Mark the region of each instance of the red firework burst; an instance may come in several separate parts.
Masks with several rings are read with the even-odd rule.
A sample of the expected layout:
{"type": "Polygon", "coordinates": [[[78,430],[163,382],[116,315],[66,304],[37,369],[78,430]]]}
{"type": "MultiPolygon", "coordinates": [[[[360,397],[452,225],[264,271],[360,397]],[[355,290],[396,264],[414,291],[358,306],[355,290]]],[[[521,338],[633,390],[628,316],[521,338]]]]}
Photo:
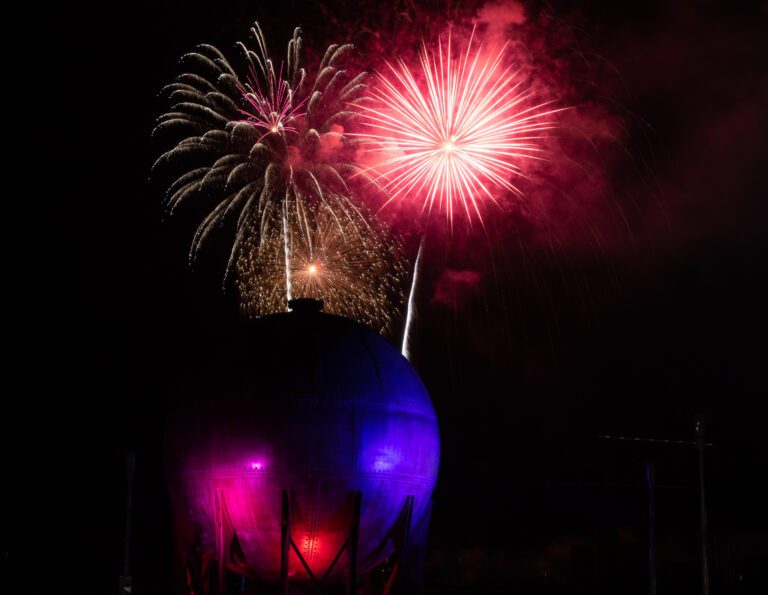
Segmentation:
{"type": "Polygon", "coordinates": [[[482,221],[480,203],[486,199],[496,202],[496,193],[502,188],[521,195],[512,180],[523,173],[519,162],[525,159],[538,159],[540,134],[556,125],[550,116],[560,109],[544,109],[553,102],[532,104],[532,90],[521,72],[503,64],[508,44],[494,55],[484,51],[482,45],[473,51],[474,30],[464,52],[454,57],[450,33],[446,43],[439,39],[436,51],[429,52],[425,43],[422,47],[419,68],[412,69],[401,59],[395,64],[387,62],[388,73],[378,73],[378,84],[370,90],[375,103],[363,107],[363,120],[371,132],[366,135],[381,158],[373,167],[389,194],[389,202],[406,196],[423,202],[423,209],[431,211],[435,204],[452,222],[455,208],[462,207],[470,222],[474,214],[482,221]]]}

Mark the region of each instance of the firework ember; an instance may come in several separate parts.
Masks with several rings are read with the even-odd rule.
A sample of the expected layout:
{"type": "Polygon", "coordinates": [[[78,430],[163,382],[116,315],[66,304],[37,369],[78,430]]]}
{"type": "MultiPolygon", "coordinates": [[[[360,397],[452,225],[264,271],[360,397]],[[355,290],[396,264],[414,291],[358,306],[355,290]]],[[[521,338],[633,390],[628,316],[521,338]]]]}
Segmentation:
{"type": "Polygon", "coordinates": [[[244,313],[252,318],[283,311],[289,298],[314,298],[324,300],[324,311],[351,318],[381,332],[389,331],[403,301],[403,286],[406,268],[399,243],[387,232],[371,222],[373,218],[356,210],[335,210],[326,203],[321,203],[315,212],[308,214],[289,206],[285,213],[283,231],[272,230],[265,236],[250,235],[237,261],[237,283],[244,313]]]}
{"type": "Polygon", "coordinates": [[[552,114],[560,110],[548,108],[548,103],[535,104],[530,86],[520,72],[504,64],[507,45],[494,55],[485,51],[482,45],[473,50],[474,32],[462,52],[456,52],[450,33],[445,42],[441,39],[433,52],[423,45],[418,68],[412,68],[401,60],[387,64],[388,71],[378,75],[378,84],[371,89],[373,104],[361,104],[364,122],[368,128],[367,136],[378,156],[373,167],[389,194],[389,201],[405,198],[421,201],[424,210],[431,211],[435,205],[452,221],[458,208],[471,220],[475,216],[482,222],[481,203],[486,200],[496,201],[498,191],[520,192],[513,182],[514,177],[522,175],[521,160],[542,158],[538,142],[543,133],[554,126],[552,114]]]}

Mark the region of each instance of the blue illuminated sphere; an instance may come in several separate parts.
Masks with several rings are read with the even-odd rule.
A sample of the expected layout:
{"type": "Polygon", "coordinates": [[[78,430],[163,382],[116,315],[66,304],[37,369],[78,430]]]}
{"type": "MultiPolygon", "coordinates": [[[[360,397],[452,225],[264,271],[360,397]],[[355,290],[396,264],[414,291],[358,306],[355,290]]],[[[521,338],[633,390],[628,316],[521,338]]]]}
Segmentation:
{"type": "MultiPolygon", "coordinates": [[[[176,535],[180,548],[188,547],[198,535],[203,545],[215,553],[217,538],[226,540],[226,565],[231,571],[265,581],[279,580],[281,494],[284,489],[291,493],[292,537],[315,576],[323,576],[348,535],[355,492],[362,492],[358,566],[361,573],[380,564],[393,550],[391,535],[409,495],[413,497],[413,524],[417,524],[426,513],[437,476],[439,459],[439,435],[435,411],[419,376],[405,358],[381,336],[352,321],[320,312],[307,302],[292,312],[265,317],[256,322],[235,348],[226,348],[222,362],[197,376],[183,392],[170,422],[167,443],[167,477],[177,524],[176,535]],[[222,529],[215,528],[217,498],[221,504],[222,529]]],[[[291,554],[290,580],[303,581],[309,577],[295,555],[291,554]]],[[[348,547],[329,575],[329,581],[341,580],[348,562],[348,547]]]]}

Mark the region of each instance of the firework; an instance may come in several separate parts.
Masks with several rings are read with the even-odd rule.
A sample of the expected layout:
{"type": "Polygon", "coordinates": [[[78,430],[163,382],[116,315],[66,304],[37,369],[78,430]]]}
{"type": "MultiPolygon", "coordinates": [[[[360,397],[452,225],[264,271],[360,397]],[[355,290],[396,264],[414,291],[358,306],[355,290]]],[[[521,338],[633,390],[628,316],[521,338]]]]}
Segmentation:
{"type": "Polygon", "coordinates": [[[301,35],[297,28],[288,45],[286,61],[277,67],[270,58],[261,29],[257,23],[251,30],[250,46],[239,42],[242,69],[234,67],[218,49],[210,45],[201,45],[181,59],[186,70],[161,92],[171,103],[170,109],[160,116],[153,135],[173,135],[175,144],[154,163],[153,176],[170,175],[171,182],[166,194],[165,203],[170,214],[189,201],[211,205],[197,228],[190,247],[190,261],[194,261],[201,247],[214,231],[228,225],[235,230],[227,268],[230,272],[248,233],[271,238],[276,229],[280,234],[285,210],[302,211],[319,202],[326,202],[331,209],[354,209],[346,179],[361,171],[352,163],[353,144],[344,133],[346,123],[362,94],[364,73],[354,74],[347,64],[352,47],[348,45],[330,45],[315,73],[310,75],[301,65],[301,35]]]}
{"type": "Polygon", "coordinates": [[[323,299],[325,311],[351,318],[381,332],[389,331],[403,300],[402,288],[406,269],[399,243],[382,229],[369,223],[370,217],[355,210],[334,209],[323,201],[310,214],[300,211],[301,203],[289,203],[284,214],[282,228],[269,230],[265,236],[251,235],[240,252],[237,262],[237,284],[244,314],[254,317],[285,310],[286,299],[299,298],[323,299]]]}
{"type": "Polygon", "coordinates": [[[291,124],[306,114],[301,109],[307,98],[294,105],[292,89],[282,77],[282,68],[276,78],[274,69],[270,63],[265,75],[267,87],[266,91],[262,90],[255,73],[251,70],[248,87],[238,86],[239,91],[248,104],[247,109],[239,109],[240,113],[246,118],[242,121],[265,131],[257,141],[261,143],[268,134],[275,134],[298,133],[298,129],[291,124]]]}
{"type": "Polygon", "coordinates": [[[406,316],[401,347],[401,353],[406,359],[411,360],[411,342],[410,337],[412,324],[415,313],[415,294],[417,289],[420,272],[420,267],[424,245],[424,239],[422,236],[414,264],[411,280],[411,284],[407,302],[406,316]]]}
{"type": "Polygon", "coordinates": [[[450,33],[446,43],[439,39],[436,51],[430,52],[423,44],[418,68],[412,69],[402,60],[387,64],[387,72],[378,74],[378,84],[371,89],[372,104],[362,104],[363,122],[369,128],[366,136],[379,157],[373,167],[392,200],[409,197],[422,202],[423,208],[429,211],[436,205],[452,222],[456,209],[460,208],[470,220],[475,216],[482,222],[481,203],[485,200],[495,201],[499,189],[521,194],[512,180],[522,174],[521,161],[538,157],[541,150],[538,144],[543,132],[553,127],[552,115],[558,109],[547,109],[547,103],[533,104],[532,92],[524,77],[510,66],[503,66],[507,45],[494,55],[488,54],[481,45],[473,51],[474,31],[463,52],[455,52],[450,33]]]}

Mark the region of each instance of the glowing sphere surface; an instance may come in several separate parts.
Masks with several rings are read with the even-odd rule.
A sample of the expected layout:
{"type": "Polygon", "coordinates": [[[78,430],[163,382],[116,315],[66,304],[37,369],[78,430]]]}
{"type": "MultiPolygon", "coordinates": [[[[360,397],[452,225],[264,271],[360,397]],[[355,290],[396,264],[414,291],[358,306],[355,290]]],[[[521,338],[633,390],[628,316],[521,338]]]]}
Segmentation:
{"type": "MultiPolygon", "coordinates": [[[[280,569],[280,528],[282,490],[290,494],[291,536],[315,576],[323,576],[348,537],[356,491],[362,492],[358,558],[359,572],[373,568],[394,551],[390,534],[402,512],[408,496],[413,496],[413,524],[417,523],[427,510],[436,479],[439,460],[439,438],[436,414],[419,376],[395,348],[377,334],[352,321],[308,309],[261,318],[223,361],[190,382],[170,420],[167,441],[167,474],[180,547],[204,547],[215,553],[217,540],[223,540],[227,567],[232,571],[266,581],[278,581],[280,569]]],[[[298,557],[291,551],[288,571],[292,581],[309,579],[298,557]]],[[[348,547],[328,574],[328,581],[341,580],[348,565],[348,547]]]]}

